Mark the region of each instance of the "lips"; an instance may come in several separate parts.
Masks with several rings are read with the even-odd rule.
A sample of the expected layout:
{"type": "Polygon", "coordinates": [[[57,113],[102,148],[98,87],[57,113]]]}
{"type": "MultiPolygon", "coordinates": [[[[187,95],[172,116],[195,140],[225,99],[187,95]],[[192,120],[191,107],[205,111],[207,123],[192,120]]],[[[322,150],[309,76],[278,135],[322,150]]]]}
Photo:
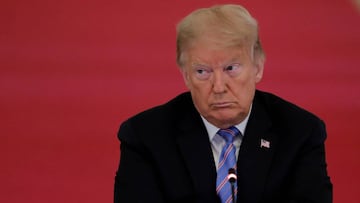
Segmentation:
{"type": "Polygon", "coordinates": [[[215,102],[217,103],[213,103],[212,102],[211,107],[216,108],[225,108],[229,107],[234,103],[232,102],[215,102]]]}

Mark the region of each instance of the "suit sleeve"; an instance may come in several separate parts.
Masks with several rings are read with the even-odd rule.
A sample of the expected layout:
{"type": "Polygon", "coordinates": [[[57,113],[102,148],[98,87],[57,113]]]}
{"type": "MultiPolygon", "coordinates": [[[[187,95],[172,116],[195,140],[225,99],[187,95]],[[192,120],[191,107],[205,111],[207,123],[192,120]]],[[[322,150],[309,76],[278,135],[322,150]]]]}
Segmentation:
{"type": "Polygon", "coordinates": [[[150,158],[143,145],[131,126],[131,123],[128,121],[123,123],[119,130],[118,137],[121,143],[120,146],[120,163],[115,177],[114,194],[114,203],[130,203],[155,202],[160,203],[164,202],[156,175],[150,158]]]}
{"type": "Polygon", "coordinates": [[[291,201],[289,202],[296,203],[310,202],[319,203],[332,203],[332,185],[329,177],[327,173],[325,155],[325,148],[324,144],[326,137],[326,133],[325,126],[323,122],[319,120],[318,124],[312,130],[310,135],[302,149],[299,155],[296,166],[293,184],[290,191],[291,201]]]}

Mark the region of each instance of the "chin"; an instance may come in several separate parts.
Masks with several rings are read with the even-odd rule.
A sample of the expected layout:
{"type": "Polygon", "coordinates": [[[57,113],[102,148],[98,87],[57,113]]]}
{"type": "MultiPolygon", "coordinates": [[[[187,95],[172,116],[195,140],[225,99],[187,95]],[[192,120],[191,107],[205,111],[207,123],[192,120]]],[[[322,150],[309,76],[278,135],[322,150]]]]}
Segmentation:
{"type": "Polygon", "coordinates": [[[212,115],[214,116],[210,116],[219,123],[221,123],[231,125],[236,125],[240,123],[245,119],[246,115],[246,114],[241,113],[237,112],[234,112],[234,110],[229,110],[227,111],[217,112],[212,115]]]}
{"type": "Polygon", "coordinates": [[[211,116],[211,119],[208,121],[213,121],[214,124],[218,127],[222,128],[226,128],[236,124],[241,123],[236,121],[238,120],[235,116],[227,115],[217,115],[215,116],[211,116]]]}
{"type": "Polygon", "coordinates": [[[234,109],[226,108],[224,109],[218,109],[214,112],[213,113],[214,117],[226,120],[235,120],[238,116],[239,114],[234,111],[234,109]]]}

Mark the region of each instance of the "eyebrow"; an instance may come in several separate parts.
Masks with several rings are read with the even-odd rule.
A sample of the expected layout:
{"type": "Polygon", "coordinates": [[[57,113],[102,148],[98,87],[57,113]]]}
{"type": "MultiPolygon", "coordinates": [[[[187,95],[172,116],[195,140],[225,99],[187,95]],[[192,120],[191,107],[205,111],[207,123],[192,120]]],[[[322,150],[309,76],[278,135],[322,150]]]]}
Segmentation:
{"type": "Polygon", "coordinates": [[[201,66],[210,67],[210,65],[198,63],[196,62],[195,62],[190,65],[193,67],[201,66]]]}
{"type": "MultiPolygon", "coordinates": [[[[226,66],[232,63],[240,63],[242,61],[240,56],[238,55],[234,57],[233,57],[229,60],[227,61],[229,62],[225,62],[220,66],[226,66]]],[[[195,62],[194,62],[190,65],[193,67],[201,66],[208,67],[212,67],[212,66],[205,63],[195,62]]]]}

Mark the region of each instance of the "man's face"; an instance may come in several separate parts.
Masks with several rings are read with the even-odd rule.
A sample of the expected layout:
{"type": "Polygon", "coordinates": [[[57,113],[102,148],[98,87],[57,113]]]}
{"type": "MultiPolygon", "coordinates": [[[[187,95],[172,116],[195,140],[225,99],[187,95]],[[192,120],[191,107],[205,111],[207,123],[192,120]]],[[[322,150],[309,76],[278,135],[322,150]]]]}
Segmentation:
{"type": "Polygon", "coordinates": [[[263,71],[263,62],[254,63],[249,53],[246,49],[237,47],[229,47],[225,48],[217,45],[208,40],[200,40],[193,44],[193,46],[185,52],[185,63],[182,69],[185,82],[191,93],[195,106],[201,115],[212,124],[220,128],[225,128],[239,123],[244,120],[248,113],[255,93],[256,84],[261,80],[263,71]]]}

